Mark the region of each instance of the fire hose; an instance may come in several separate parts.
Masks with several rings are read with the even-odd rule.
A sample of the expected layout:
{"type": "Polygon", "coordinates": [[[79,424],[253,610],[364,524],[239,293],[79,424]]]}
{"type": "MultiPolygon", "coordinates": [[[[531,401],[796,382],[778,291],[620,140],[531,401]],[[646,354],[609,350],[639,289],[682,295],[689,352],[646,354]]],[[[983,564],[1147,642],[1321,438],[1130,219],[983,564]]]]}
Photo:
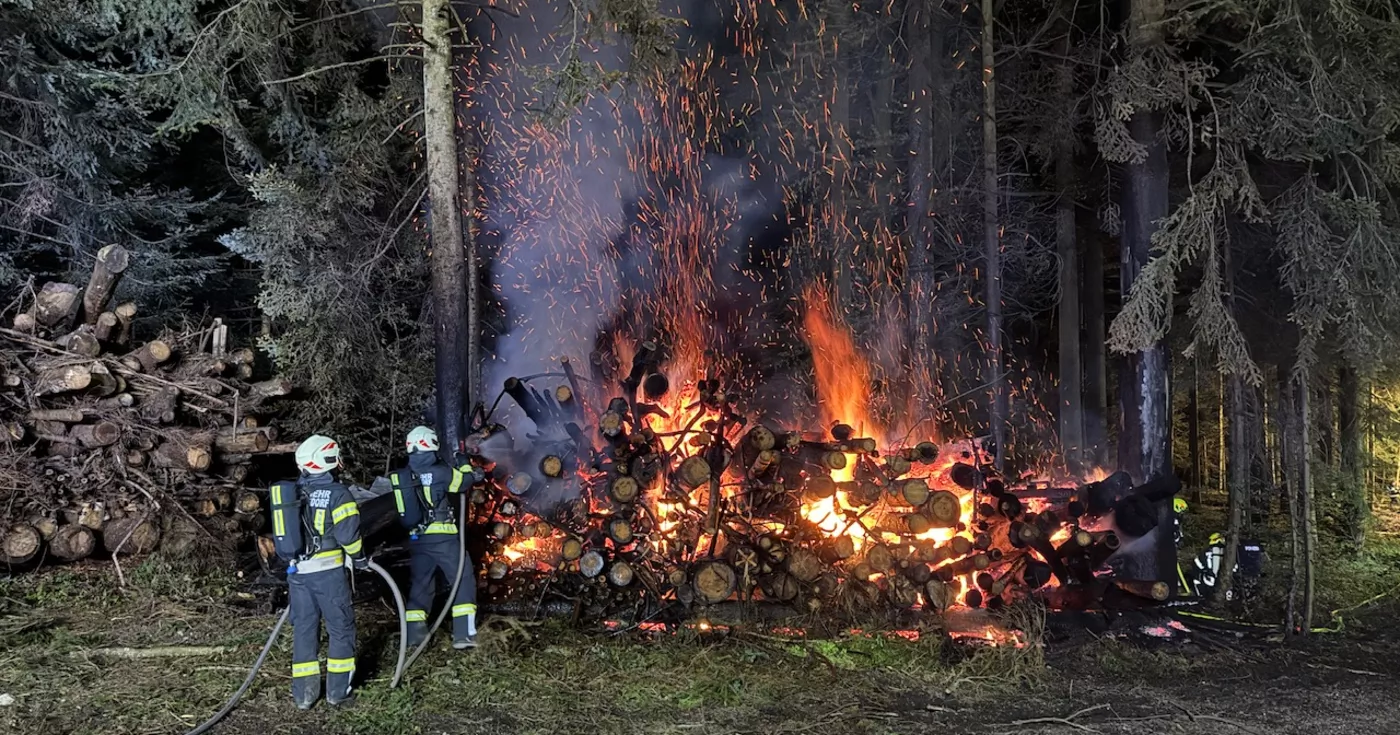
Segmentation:
{"type": "MultiPolygon", "coordinates": [[[[206,732],[231,712],[250,687],[268,656],[280,633],[290,616],[290,606],[283,609],[259,655],[239,688],[219,711],[203,723],[186,733],[184,735],[200,735],[206,732]]],[[[383,578],[393,595],[397,610],[400,629],[398,658],[391,688],[396,687],[406,666],[405,662],[407,631],[405,612],[405,604],[400,590],[387,571],[381,566],[371,560],[367,566],[383,578]]]]}

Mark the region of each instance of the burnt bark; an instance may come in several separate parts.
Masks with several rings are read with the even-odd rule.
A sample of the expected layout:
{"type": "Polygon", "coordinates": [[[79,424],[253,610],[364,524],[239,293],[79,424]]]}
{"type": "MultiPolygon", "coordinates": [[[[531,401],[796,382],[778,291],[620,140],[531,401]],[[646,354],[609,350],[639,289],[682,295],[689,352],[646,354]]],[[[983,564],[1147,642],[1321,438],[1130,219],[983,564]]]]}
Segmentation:
{"type": "MultiPolygon", "coordinates": [[[[1160,341],[1128,359],[1127,378],[1121,388],[1123,403],[1122,467],[1141,482],[1171,472],[1170,405],[1168,391],[1169,363],[1165,343],[1160,341]]],[[[1147,152],[1143,162],[1127,164],[1123,197],[1123,230],[1120,255],[1122,292],[1126,298],[1136,278],[1151,257],[1151,239],[1160,221],[1167,216],[1169,207],[1169,167],[1164,144],[1161,140],[1161,115],[1149,112],[1137,112],[1128,122],[1129,129],[1135,140],[1144,146],[1147,152]]],[[[1163,44],[1162,21],[1165,13],[1163,0],[1131,0],[1129,43],[1140,48],[1163,44]]]]}

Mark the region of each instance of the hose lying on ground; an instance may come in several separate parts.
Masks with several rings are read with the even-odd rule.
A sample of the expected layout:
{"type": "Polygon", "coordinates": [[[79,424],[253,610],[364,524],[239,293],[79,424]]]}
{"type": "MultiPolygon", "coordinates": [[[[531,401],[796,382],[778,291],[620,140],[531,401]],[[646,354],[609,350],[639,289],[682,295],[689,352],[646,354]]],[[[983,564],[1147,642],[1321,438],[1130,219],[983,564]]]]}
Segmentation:
{"type": "MultiPolygon", "coordinates": [[[[466,505],[466,494],[462,493],[459,498],[459,505],[457,518],[459,547],[458,570],[448,595],[446,603],[433,623],[428,629],[424,638],[409,657],[403,668],[405,670],[417,659],[426,648],[431,640],[433,635],[443,622],[452,606],[466,566],[466,543],[465,539],[466,521],[465,509],[466,505]]],[[[399,679],[397,675],[393,685],[397,685],[399,679]]]]}
{"type": "Polygon", "coordinates": [[[221,709],[206,721],[190,731],[185,735],[200,735],[207,731],[232,711],[238,702],[251,685],[270,652],[283,627],[289,618],[290,607],[284,608],[260,654],[240,687],[221,709]]]}
{"type": "MultiPolygon", "coordinates": [[[[231,712],[250,687],[268,656],[282,629],[289,619],[290,607],[284,608],[262,650],[240,687],[217,713],[185,735],[200,735],[206,732],[231,712]]],[[[404,601],[400,590],[387,571],[371,560],[367,566],[382,577],[388,585],[395,601],[400,628],[398,654],[394,677],[390,686],[394,688],[399,683],[406,665],[405,660],[406,652],[407,630],[404,601]]]]}

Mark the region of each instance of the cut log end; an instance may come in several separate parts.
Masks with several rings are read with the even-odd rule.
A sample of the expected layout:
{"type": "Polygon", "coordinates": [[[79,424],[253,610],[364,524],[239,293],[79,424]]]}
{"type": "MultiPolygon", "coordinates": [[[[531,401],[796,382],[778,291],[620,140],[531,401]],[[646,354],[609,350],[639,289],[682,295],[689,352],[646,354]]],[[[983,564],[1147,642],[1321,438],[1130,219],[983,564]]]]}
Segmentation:
{"type": "Polygon", "coordinates": [[[160,538],[159,528],[153,523],[143,517],[131,517],[109,521],[103,533],[103,544],[107,551],[114,554],[137,555],[149,553],[158,546],[160,538]]]}
{"type": "Polygon", "coordinates": [[[35,558],[38,554],[42,544],[42,534],[35,528],[27,524],[18,524],[10,527],[0,539],[0,561],[12,565],[19,565],[27,563],[35,558]]]}
{"type": "Polygon", "coordinates": [[[70,524],[58,528],[50,542],[50,551],[58,559],[69,562],[80,560],[86,558],[92,554],[97,545],[96,538],[92,530],[82,525],[70,524]]]}

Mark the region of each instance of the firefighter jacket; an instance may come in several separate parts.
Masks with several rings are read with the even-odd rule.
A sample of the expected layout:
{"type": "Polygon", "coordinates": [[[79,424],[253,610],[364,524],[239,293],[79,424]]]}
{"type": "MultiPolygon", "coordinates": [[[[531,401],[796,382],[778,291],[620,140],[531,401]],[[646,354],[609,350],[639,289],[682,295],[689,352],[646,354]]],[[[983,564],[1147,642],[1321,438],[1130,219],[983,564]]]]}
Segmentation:
{"type": "Polygon", "coordinates": [[[416,452],[409,455],[408,466],[391,474],[390,478],[401,523],[416,535],[429,537],[458,534],[458,530],[453,514],[453,507],[458,495],[467,483],[467,474],[440,461],[434,453],[416,452]]]}
{"type": "Polygon", "coordinates": [[[316,475],[303,475],[297,483],[285,482],[274,484],[271,489],[273,531],[276,550],[279,557],[295,565],[299,574],[343,567],[346,555],[354,562],[364,557],[359,529],[360,521],[358,507],[348,489],[328,472],[316,475]]]}

